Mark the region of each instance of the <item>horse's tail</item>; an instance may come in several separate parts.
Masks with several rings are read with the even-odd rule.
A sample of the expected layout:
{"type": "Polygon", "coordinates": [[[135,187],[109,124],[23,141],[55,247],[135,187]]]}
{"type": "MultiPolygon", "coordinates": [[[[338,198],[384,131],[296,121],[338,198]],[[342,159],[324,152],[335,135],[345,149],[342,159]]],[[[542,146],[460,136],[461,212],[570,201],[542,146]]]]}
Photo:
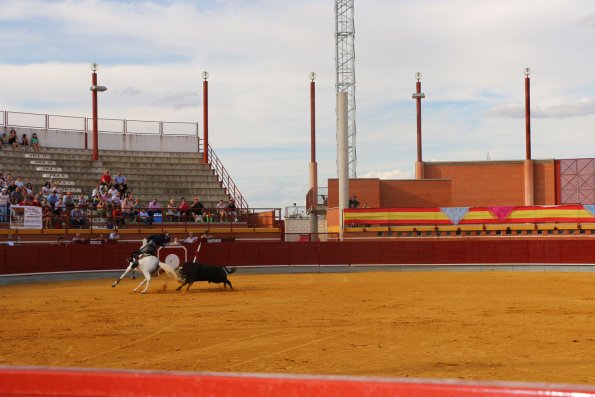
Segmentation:
{"type": "Polygon", "coordinates": [[[168,274],[169,276],[179,280],[179,276],[177,272],[170,266],[167,264],[160,261],[159,262],[158,264],[160,268],[164,270],[164,272],[168,274]]]}
{"type": "Polygon", "coordinates": [[[224,266],[223,269],[229,274],[235,273],[236,272],[236,268],[234,267],[228,268],[224,266]]]}

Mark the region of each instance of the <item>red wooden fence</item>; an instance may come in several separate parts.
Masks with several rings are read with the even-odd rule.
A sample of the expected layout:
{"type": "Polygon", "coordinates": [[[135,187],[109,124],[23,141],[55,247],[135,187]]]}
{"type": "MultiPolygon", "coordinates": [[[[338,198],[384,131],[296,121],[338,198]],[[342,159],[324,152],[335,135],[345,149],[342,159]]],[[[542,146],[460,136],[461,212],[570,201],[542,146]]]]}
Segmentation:
{"type": "MultiPolygon", "coordinates": [[[[360,241],[356,240],[328,242],[241,241],[217,243],[204,243],[198,257],[200,262],[217,265],[247,266],[256,265],[286,265],[429,264],[543,264],[595,264],[595,238],[549,237],[543,238],[516,238],[512,237],[468,239],[415,239],[360,241]]],[[[124,259],[140,245],[133,243],[117,243],[102,245],[91,245],[87,244],[60,246],[53,245],[31,244],[12,246],[0,246],[0,274],[34,273],[45,272],[124,269],[127,264],[124,259]]],[[[187,245],[189,259],[193,259],[197,244],[187,245]]]]}

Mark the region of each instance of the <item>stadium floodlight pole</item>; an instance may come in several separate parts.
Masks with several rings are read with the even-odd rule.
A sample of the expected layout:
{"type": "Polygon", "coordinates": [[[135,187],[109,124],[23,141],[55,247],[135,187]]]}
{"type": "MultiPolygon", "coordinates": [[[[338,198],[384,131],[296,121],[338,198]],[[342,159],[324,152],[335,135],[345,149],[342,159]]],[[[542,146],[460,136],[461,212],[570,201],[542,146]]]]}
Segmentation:
{"type": "Polygon", "coordinates": [[[526,134],[526,160],[531,160],[531,134],[530,111],[530,80],[531,68],[524,68],[525,80],[525,112],[526,134]]]}
{"type": "Polygon", "coordinates": [[[203,84],[203,126],[204,130],[203,141],[203,160],[205,164],[209,164],[208,154],[209,150],[208,137],[208,80],[209,74],[206,70],[202,72],[203,84]]]}
{"type": "Polygon", "coordinates": [[[533,162],[531,156],[531,134],[530,111],[530,79],[531,69],[528,67],[524,69],[525,81],[525,112],[526,134],[526,158],[524,162],[524,178],[525,200],[525,206],[531,206],[535,204],[534,185],[534,175],[533,162]]]}
{"type": "Polygon", "coordinates": [[[417,121],[417,157],[415,169],[416,173],[416,179],[424,179],[424,172],[422,158],[422,148],[421,125],[421,99],[425,98],[425,94],[421,93],[421,81],[422,73],[418,72],[415,73],[416,85],[416,92],[412,95],[412,99],[416,99],[417,121]]]}
{"type": "Polygon", "coordinates": [[[97,92],[103,92],[107,90],[106,86],[101,86],[97,85],[97,74],[98,64],[94,62],[91,66],[92,74],[92,84],[90,88],[92,95],[92,101],[93,123],[93,161],[98,161],[98,109],[97,92]]]}
{"type": "Polygon", "coordinates": [[[316,130],[315,125],[315,81],[316,75],[314,72],[310,72],[308,76],[310,80],[310,125],[311,147],[311,158],[309,171],[310,179],[310,185],[312,201],[311,204],[313,210],[310,211],[309,222],[311,238],[318,232],[318,217],[316,212],[318,199],[317,166],[316,160],[315,135],[316,130]]]}

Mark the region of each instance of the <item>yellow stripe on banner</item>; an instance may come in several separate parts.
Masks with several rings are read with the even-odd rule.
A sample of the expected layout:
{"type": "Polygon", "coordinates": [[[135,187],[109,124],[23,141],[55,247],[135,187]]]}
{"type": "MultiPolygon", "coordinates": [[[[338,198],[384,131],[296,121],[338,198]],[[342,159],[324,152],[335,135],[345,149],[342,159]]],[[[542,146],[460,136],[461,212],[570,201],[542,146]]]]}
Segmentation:
{"type": "Polygon", "coordinates": [[[533,219],[538,220],[544,218],[593,218],[593,216],[587,211],[583,209],[567,209],[559,208],[553,209],[545,208],[543,209],[519,210],[515,210],[509,215],[508,219],[533,219]]]}
{"type": "Polygon", "coordinates": [[[428,212],[404,211],[397,211],[393,212],[389,211],[375,212],[344,212],[344,222],[356,220],[365,221],[367,220],[372,221],[440,221],[449,220],[448,216],[439,211],[428,212]]]}
{"type": "Polygon", "coordinates": [[[387,220],[389,216],[389,212],[384,211],[382,212],[361,212],[344,212],[344,221],[353,220],[387,220]]]}
{"type": "Polygon", "coordinates": [[[390,220],[393,221],[450,221],[450,217],[439,211],[434,212],[394,212],[390,213],[390,220]]]}
{"type": "Polygon", "coordinates": [[[466,221],[479,220],[490,220],[497,221],[497,219],[490,211],[480,210],[477,211],[471,210],[465,215],[466,216],[462,219],[466,221]]]}

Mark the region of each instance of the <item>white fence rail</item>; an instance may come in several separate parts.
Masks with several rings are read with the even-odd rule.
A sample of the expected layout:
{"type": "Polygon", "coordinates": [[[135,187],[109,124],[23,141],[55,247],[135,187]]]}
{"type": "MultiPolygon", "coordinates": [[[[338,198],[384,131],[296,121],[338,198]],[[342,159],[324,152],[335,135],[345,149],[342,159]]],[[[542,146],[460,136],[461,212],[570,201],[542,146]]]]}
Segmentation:
{"type": "MultiPolygon", "coordinates": [[[[98,132],[99,150],[131,150],[185,152],[201,152],[201,141],[199,136],[198,123],[115,119],[98,118],[98,132]]],[[[65,116],[0,110],[0,127],[7,133],[14,128],[19,136],[26,132],[30,137],[33,132],[37,133],[42,146],[51,147],[86,149],[91,149],[92,143],[93,118],[84,117],[65,116]]]]}
{"type": "MultiPolygon", "coordinates": [[[[102,133],[163,135],[178,136],[193,136],[198,137],[199,132],[198,127],[198,123],[185,122],[154,121],[98,118],[98,132],[102,133]]],[[[8,128],[12,127],[38,129],[68,131],[88,132],[92,130],[93,118],[18,112],[0,110],[0,125],[8,128]]]]}

